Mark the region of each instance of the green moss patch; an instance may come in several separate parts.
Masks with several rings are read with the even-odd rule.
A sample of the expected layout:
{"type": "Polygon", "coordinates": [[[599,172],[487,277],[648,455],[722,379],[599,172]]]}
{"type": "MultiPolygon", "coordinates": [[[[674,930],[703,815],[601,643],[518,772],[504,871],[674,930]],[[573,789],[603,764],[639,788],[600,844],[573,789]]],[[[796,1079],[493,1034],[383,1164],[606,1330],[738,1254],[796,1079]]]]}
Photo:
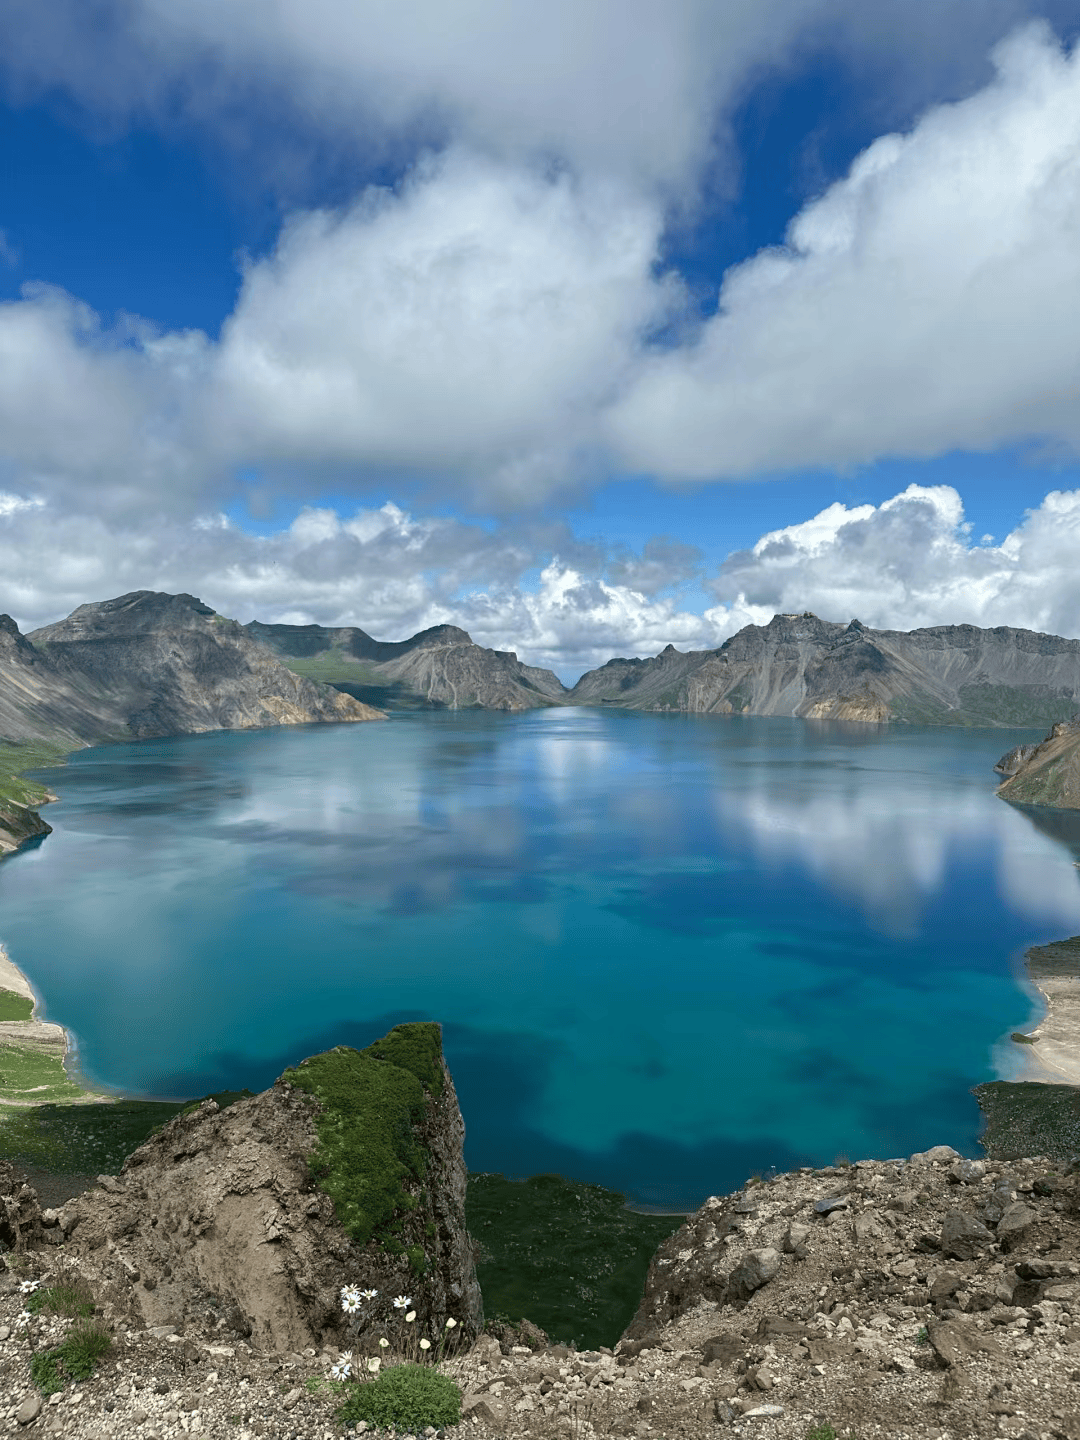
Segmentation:
{"type": "Polygon", "coordinates": [[[500,1175],[470,1175],[466,1201],[467,1230],[481,1248],[477,1269],[486,1315],[515,1322],[528,1318],[552,1339],[590,1349],[602,1345],[613,1346],[632,1319],[642,1295],[649,1264],[659,1245],[683,1223],[683,1216],[642,1215],[627,1210],[623,1195],[599,1186],[567,1180],[557,1175],[541,1175],[513,1182],[500,1175]]]}
{"type": "Polygon", "coordinates": [[[32,1016],[34,1002],[26,997],[12,991],[0,989],[0,1021],[28,1021],[32,1016]]]}
{"type": "Polygon", "coordinates": [[[424,1118],[428,1092],[437,1093],[442,1087],[440,1026],[429,1022],[401,1025],[363,1052],[343,1046],[306,1060],[281,1076],[283,1081],[313,1096],[321,1104],[315,1122],[318,1144],[308,1163],[319,1186],[332,1198],[339,1223],[358,1244],[365,1244],[376,1234],[391,1236],[395,1216],[418,1206],[407,1185],[423,1180],[427,1159],[414,1131],[424,1118]]]}
{"type": "Polygon", "coordinates": [[[442,1095],[444,1080],[442,1061],[441,1029],[435,1022],[416,1022],[397,1026],[384,1037],[371,1045],[362,1053],[411,1072],[427,1090],[437,1097],[442,1095]]]}

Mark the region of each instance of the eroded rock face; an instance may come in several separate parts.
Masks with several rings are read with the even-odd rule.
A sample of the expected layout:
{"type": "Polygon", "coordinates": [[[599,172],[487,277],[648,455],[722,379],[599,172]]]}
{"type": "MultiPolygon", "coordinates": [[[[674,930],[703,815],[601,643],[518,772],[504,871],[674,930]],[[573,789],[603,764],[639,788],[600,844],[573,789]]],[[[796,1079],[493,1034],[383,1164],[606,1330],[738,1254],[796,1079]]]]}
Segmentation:
{"type": "Polygon", "coordinates": [[[1046,737],[1036,745],[1016,747],[1001,758],[994,768],[1008,777],[998,789],[999,796],[1019,803],[1073,809],[1080,808],[1080,715],[1075,715],[1070,719],[1054,724],[1046,737]]]}
{"type": "Polygon", "coordinates": [[[395,1334],[405,1317],[388,1303],[394,1295],[409,1295],[417,1334],[438,1337],[450,1316],[458,1322],[463,1340],[476,1335],[482,1323],[481,1301],[464,1214],[466,1174],[463,1157],[464,1126],[448,1071],[439,1097],[431,1096],[416,1135],[429,1161],[401,1240],[422,1236],[427,1270],[419,1276],[405,1254],[388,1254],[377,1239],[357,1245],[339,1222],[332,1199],[317,1186],[307,1161],[317,1147],[318,1100],[282,1080],[263,1093],[220,1110],[213,1100],[175,1119],[131,1156],[119,1177],[99,1177],[98,1187],[67,1203],[57,1216],[67,1254],[78,1259],[118,1312],[144,1325],[204,1325],[215,1318],[263,1350],[290,1351],[352,1341],[340,1303],[342,1286],[376,1289],[380,1301],[371,1307],[371,1332],[395,1334]]]}
{"type": "Polygon", "coordinates": [[[870,629],[855,619],[846,625],[807,613],[775,615],[766,626],[746,626],[716,650],[682,653],[670,646],[649,660],[616,659],[582,676],[571,692],[570,703],[613,705],[636,709],[794,716],[871,723],[898,721],[918,723],[983,725],[1048,724],[1072,714],[1080,697],[1080,641],[1006,627],[938,626],[906,632],[870,629]]]}
{"type": "Polygon", "coordinates": [[[47,1235],[37,1194],[26,1181],[23,1173],[6,1161],[0,1161],[0,1246],[6,1251],[22,1252],[29,1248],[35,1248],[46,1242],[47,1235]]]}

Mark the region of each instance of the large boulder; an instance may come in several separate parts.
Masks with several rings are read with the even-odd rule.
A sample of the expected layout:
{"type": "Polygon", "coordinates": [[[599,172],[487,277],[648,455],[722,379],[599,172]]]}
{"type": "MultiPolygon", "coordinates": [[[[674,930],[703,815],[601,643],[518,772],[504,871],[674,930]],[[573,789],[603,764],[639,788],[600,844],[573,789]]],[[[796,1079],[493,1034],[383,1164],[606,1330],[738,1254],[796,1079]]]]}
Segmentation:
{"type": "Polygon", "coordinates": [[[146,1325],[219,1323],[245,1334],[258,1349],[294,1351],[327,1343],[354,1343],[340,1300],[343,1286],[379,1292],[354,1315],[362,1343],[409,1334],[438,1341],[453,1318],[452,1336],[467,1342],[483,1327],[481,1301],[465,1219],[464,1125],[435,1024],[399,1025],[365,1052],[339,1047],[284,1073],[271,1089],[222,1109],[211,1099],[178,1116],[130,1156],[120,1176],[99,1178],[99,1186],[69,1202],[59,1214],[67,1251],[98,1277],[115,1309],[146,1325]],[[416,1317],[405,1331],[406,1306],[394,1309],[393,1298],[407,1295],[416,1317]]]}

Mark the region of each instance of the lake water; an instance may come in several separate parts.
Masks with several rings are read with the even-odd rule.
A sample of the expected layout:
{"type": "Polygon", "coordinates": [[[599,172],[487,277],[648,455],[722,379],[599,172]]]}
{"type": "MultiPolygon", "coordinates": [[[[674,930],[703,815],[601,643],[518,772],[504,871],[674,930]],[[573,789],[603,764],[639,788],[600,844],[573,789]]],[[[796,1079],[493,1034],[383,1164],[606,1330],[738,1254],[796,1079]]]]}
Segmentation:
{"type": "Polygon", "coordinates": [[[271,1082],[286,1065],[338,1043],[363,1046],[403,1019],[438,1019],[466,1121],[468,1167],[517,1175],[553,1171],[619,1188],[651,1203],[694,1204],[770,1167],[903,1154],[943,1141],[974,1155],[980,1117],[969,1086],[1005,1075],[1020,1050],[1002,1038],[1038,1013],[1017,966],[1027,945],[1080,932],[1080,850],[1064,817],[1057,838],[994,796],[993,763],[1008,746],[1038,734],[560,709],[512,715],[467,712],[395,715],[388,723],[214,734],[83,750],[62,769],[35,772],[63,797],[44,811],[55,833],[0,867],[0,940],[77,1042],[80,1068],[89,1081],[148,1097],[178,1097],[271,1082]]]}

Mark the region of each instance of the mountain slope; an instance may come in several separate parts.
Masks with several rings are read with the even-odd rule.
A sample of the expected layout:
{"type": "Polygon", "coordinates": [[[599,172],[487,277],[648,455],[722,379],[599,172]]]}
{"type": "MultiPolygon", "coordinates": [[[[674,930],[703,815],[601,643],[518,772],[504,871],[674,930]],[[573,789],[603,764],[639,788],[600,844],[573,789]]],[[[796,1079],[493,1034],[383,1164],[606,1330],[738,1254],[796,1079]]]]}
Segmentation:
{"type": "MultiPolygon", "coordinates": [[[[292,674],[236,622],[222,618],[193,596],[137,591],[116,599],[81,606],[67,619],[30,633],[25,644],[8,647],[23,686],[34,677],[37,691],[31,697],[34,723],[55,717],[82,742],[327,721],[360,721],[381,718],[379,713],[347,696],[292,674]]],[[[15,672],[11,668],[0,677],[10,705],[23,702],[15,672]]]]}
{"type": "Polygon", "coordinates": [[[1048,735],[1038,745],[1018,747],[1003,757],[995,768],[1008,777],[997,791],[999,796],[1019,803],[1080,810],[1080,714],[1069,720],[1055,724],[1048,735]]]}
{"type": "Polygon", "coordinates": [[[746,626],[717,650],[682,653],[670,646],[651,660],[615,660],[583,676],[570,693],[569,703],[615,705],[626,708],[724,714],[793,715],[809,718],[981,726],[1027,726],[1053,723],[1074,712],[1080,699],[1080,642],[1009,627],[939,626],[908,632],[871,630],[855,619],[847,625],[824,621],[809,613],[776,615],[766,626],[746,626]]]}
{"type": "Polygon", "coordinates": [[[271,648],[285,666],[296,673],[332,685],[356,698],[391,708],[474,708],[514,711],[566,703],[568,692],[552,672],[522,664],[514,653],[496,651],[476,645],[466,631],[451,625],[435,626],[401,642],[380,642],[356,627],[270,625],[255,621],[243,628],[254,638],[271,648]]]}

